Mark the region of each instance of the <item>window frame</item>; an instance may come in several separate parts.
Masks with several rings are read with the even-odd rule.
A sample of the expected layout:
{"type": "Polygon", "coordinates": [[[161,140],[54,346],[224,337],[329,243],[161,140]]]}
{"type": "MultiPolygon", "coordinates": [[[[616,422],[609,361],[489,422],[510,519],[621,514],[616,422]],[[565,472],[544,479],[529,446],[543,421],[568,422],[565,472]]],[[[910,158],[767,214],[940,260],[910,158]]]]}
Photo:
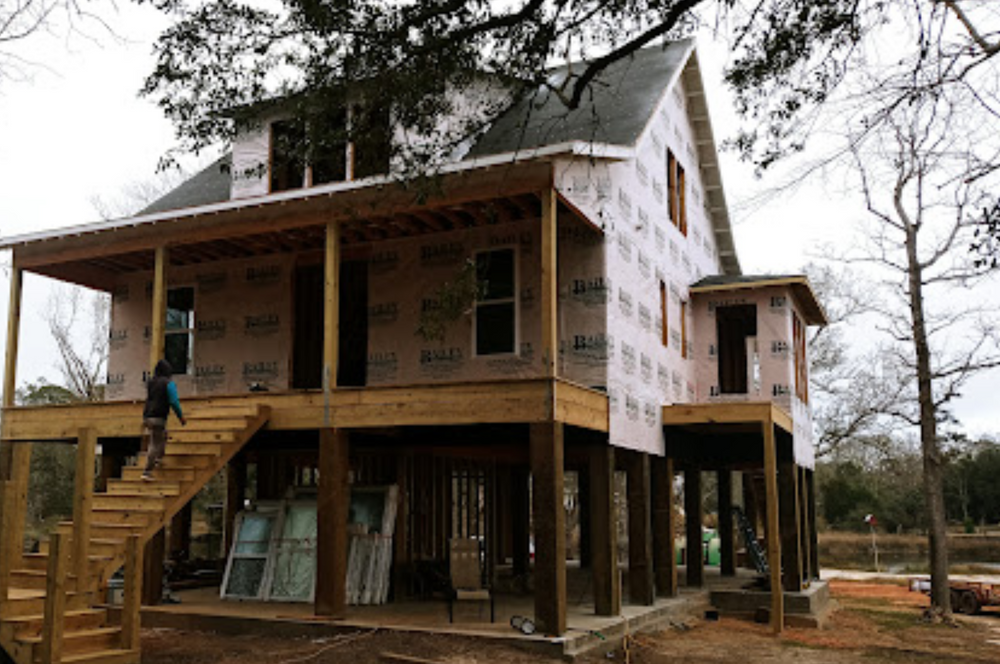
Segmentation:
{"type": "Polygon", "coordinates": [[[505,298],[490,299],[485,301],[478,296],[473,304],[472,317],[472,358],[479,358],[516,357],[520,355],[521,334],[520,291],[520,264],[518,248],[516,245],[500,245],[473,252],[473,263],[478,267],[478,257],[482,254],[496,253],[504,251],[510,251],[513,259],[513,288],[512,296],[505,298]],[[513,349],[509,352],[487,353],[480,353],[478,347],[478,311],[480,306],[484,306],[513,303],[513,326],[514,330],[513,349]]]}
{"type": "Polygon", "coordinates": [[[686,171],[671,149],[667,146],[667,197],[668,217],[672,224],[686,237],[688,233],[686,190],[686,171]]]}
{"type": "Polygon", "coordinates": [[[188,338],[186,366],[183,372],[172,366],[175,375],[192,375],[194,371],[194,346],[196,327],[196,302],[197,292],[194,286],[186,285],[167,288],[167,295],[165,304],[164,327],[163,333],[164,353],[166,359],[168,337],[186,334],[188,338]],[[171,291],[191,290],[191,305],[187,327],[170,327],[168,313],[170,308],[169,304],[171,291]]]}
{"type": "Polygon", "coordinates": [[[661,318],[661,342],[663,347],[669,347],[669,328],[668,319],[669,293],[665,280],[659,280],[661,318]]]}
{"type": "Polygon", "coordinates": [[[680,347],[680,354],[683,359],[688,359],[690,354],[688,350],[688,342],[689,342],[687,329],[688,325],[688,302],[682,299],[680,303],[680,329],[681,335],[680,347]]]}

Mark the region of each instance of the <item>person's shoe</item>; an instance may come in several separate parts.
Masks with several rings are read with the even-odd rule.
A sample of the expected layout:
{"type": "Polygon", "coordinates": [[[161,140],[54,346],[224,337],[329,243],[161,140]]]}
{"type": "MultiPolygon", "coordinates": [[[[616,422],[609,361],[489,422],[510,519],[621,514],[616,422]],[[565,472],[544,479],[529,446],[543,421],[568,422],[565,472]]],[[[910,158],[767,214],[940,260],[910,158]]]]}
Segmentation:
{"type": "Polygon", "coordinates": [[[154,479],[152,475],[148,473],[143,473],[141,477],[142,481],[146,482],[150,482],[154,481],[154,479]]]}

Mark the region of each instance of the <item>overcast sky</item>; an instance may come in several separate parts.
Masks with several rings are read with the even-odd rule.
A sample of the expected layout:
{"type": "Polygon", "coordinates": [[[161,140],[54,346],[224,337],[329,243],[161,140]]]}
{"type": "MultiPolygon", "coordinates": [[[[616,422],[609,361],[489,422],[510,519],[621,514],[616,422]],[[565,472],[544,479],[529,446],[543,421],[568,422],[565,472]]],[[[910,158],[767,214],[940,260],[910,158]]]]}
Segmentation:
{"type": "MultiPolygon", "coordinates": [[[[31,79],[0,86],[0,235],[6,236],[94,221],[99,217],[91,201],[95,195],[113,199],[125,184],[154,177],[157,160],[172,143],[172,128],[153,104],[136,96],[144,77],[152,69],[151,42],[166,23],[156,11],[123,2],[111,20],[122,40],[97,34],[96,40],[38,37],[23,54],[45,65],[30,71],[31,79]]],[[[825,244],[849,244],[854,223],[864,214],[856,202],[845,196],[843,183],[837,180],[814,181],[761,210],[744,204],[756,192],[773,183],[755,181],[748,168],[729,155],[722,156],[723,173],[740,260],[745,273],[793,273],[825,244]]],[[[44,278],[28,276],[25,283],[22,343],[18,372],[19,384],[43,376],[56,381],[55,348],[39,315],[48,297],[44,278]]],[[[954,410],[968,430],[974,433],[1000,433],[1000,415],[996,414],[996,395],[1000,390],[1000,371],[976,378],[954,410]]],[[[700,45],[702,69],[717,141],[731,135],[736,125],[728,93],[719,85],[726,52],[702,40],[700,45]]],[[[0,284],[0,311],[6,316],[9,282],[5,271],[0,284]]],[[[854,338],[864,341],[871,332],[855,329],[854,338]]],[[[6,335],[6,325],[0,325],[0,340],[6,335]]]]}

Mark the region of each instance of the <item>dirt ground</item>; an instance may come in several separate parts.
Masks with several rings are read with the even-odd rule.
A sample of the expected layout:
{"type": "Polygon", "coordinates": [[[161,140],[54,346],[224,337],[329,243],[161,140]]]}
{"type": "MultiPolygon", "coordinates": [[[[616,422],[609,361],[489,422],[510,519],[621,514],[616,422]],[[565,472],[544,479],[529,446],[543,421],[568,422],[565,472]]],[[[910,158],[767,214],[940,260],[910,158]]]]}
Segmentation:
{"type": "MultiPolygon", "coordinates": [[[[926,598],[897,585],[836,581],[830,585],[838,607],[825,629],[787,629],[779,639],[772,636],[767,626],[725,618],[715,622],[699,621],[658,632],[638,634],[609,654],[590,654],[581,659],[588,664],[603,662],[626,662],[630,664],[697,664],[720,663],[759,664],[782,662],[801,664],[848,664],[878,662],[1000,663],[1000,609],[989,609],[977,617],[957,616],[957,626],[931,625],[920,621],[926,598]]],[[[506,645],[460,637],[363,631],[322,640],[273,638],[253,636],[227,637],[214,634],[168,630],[143,630],[143,664],[405,664],[405,659],[390,657],[394,654],[449,664],[523,664],[561,661],[506,645]]]]}

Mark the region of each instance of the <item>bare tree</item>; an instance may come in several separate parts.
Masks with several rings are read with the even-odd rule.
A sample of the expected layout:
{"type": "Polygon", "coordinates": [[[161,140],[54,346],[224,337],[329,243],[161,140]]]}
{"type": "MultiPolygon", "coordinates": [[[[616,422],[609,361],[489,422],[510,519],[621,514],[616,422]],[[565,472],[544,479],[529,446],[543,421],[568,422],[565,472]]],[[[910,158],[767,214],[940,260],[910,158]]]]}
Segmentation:
{"type": "Polygon", "coordinates": [[[916,385],[916,400],[906,401],[892,415],[919,429],[930,547],[932,613],[936,618],[951,619],[943,480],[942,424],[949,419],[948,406],[973,374],[1000,366],[1000,343],[988,309],[971,303],[968,289],[984,276],[968,249],[976,222],[973,212],[990,195],[984,178],[967,177],[987,141],[977,142],[976,137],[983,129],[968,124],[976,121],[960,112],[963,107],[954,96],[920,95],[885,119],[883,130],[862,148],[856,147],[852,155],[871,222],[866,252],[852,260],[873,266],[881,277],[880,289],[887,299],[881,311],[884,328],[894,343],[893,360],[904,368],[910,382],[916,385]],[[929,306],[945,298],[932,298],[930,292],[948,288],[947,308],[929,306]]]}
{"type": "Polygon", "coordinates": [[[3,0],[0,4],[0,90],[6,82],[25,78],[30,70],[42,64],[25,55],[24,43],[44,35],[62,37],[72,34],[90,38],[96,33],[111,35],[115,34],[101,15],[102,10],[114,9],[114,4],[103,0],[3,0]]]}
{"type": "Polygon", "coordinates": [[[58,368],[63,377],[65,387],[80,401],[99,401],[103,399],[103,390],[108,356],[110,313],[110,300],[106,294],[86,291],[76,286],[58,285],[51,294],[43,316],[56,343],[59,354],[58,368]]]}

